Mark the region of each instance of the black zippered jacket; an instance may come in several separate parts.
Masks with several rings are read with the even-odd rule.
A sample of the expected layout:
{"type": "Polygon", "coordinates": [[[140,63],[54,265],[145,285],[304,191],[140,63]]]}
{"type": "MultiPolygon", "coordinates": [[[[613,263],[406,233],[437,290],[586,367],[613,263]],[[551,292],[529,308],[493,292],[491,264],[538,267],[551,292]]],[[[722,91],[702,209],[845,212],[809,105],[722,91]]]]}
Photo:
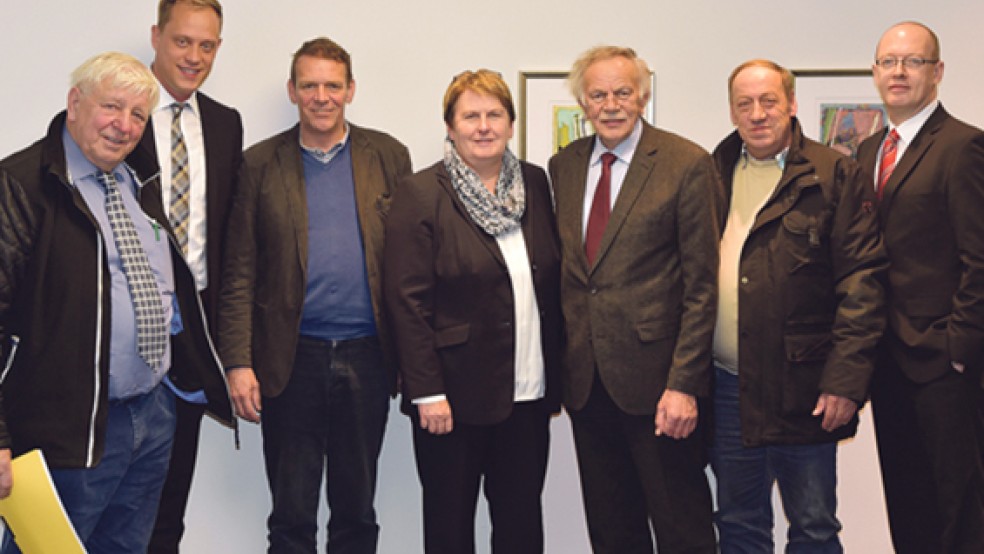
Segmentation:
{"type": "MultiPolygon", "coordinates": [[[[0,352],[4,361],[0,378],[0,449],[10,448],[15,456],[39,447],[52,468],[87,468],[97,465],[104,451],[108,403],[110,335],[110,275],[99,227],[78,191],[68,181],[62,135],[66,119],[64,111],[52,120],[45,138],[0,162],[0,352]]],[[[190,272],[176,246],[162,207],[159,179],[137,175],[143,184],[138,194],[142,209],[165,227],[170,238],[176,293],[184,330],[172,338],[171,382],[184,391],[205,389],[209,411],[224,424],[235,426],[223,371],[206,330],[202,308],[190,272]]]]}

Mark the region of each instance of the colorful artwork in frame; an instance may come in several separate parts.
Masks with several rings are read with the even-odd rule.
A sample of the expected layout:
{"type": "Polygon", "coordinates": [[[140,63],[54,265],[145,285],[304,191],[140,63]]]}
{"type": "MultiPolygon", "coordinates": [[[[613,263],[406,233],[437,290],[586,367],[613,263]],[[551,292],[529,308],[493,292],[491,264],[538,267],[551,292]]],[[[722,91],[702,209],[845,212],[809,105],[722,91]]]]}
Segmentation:
{"type": "Polygon", "coordinates": [[[821,119],[820,142],[848,156],[855,157],[860,142],[885,126],[887,115],[882,105],[833,103],[829,104],[821,104],[821,119]]]}
{"type": "Polygon", "coordinates": [[[587,119],[579,106],[575,105],[564,106],[560,105],[553,107],[553,146],[552,153],[555,153],[577,139],[593,134],[594,130],[592,124],[587,119]]]}
{"type": "Polygon", "coordinates": [[[798,107],[798,115],[804,134],[847,155],[854,157],[861,141],[883,128],[887,122],[887,117],[872,81],[870,70],[858,69],[838,69],[834,70],[792,70],[796,80],[796,96],[798,107]]]}

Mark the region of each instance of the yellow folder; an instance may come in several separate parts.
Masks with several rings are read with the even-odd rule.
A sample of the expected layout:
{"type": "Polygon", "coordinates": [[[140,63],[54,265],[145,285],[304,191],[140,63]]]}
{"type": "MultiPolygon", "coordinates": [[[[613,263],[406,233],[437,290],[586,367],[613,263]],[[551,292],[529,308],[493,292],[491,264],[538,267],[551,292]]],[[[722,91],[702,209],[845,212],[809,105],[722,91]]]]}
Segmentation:
{"type": "Polygon", "coordinates": [[[0,502],[0,513],[23,554],[85,554],[85,549],[78,537],[58,496],[42,453],[38,450],[33,450],[12,460],[13,486],[11,494],[0,502]]]}

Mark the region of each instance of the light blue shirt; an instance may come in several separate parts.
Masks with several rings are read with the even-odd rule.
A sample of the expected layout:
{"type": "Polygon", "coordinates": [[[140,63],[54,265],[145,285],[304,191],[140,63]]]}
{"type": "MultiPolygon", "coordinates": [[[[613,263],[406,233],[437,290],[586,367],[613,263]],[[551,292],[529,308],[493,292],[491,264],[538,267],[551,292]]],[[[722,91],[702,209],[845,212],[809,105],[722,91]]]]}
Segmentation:
{"type": "MultiPolygon", "coordinates": [[[[70,184],[77,188],[98,225],[103,244],[110,276],[111,309],[109,398],[113,400],[124,399],[147,393],[157,386],[170,367],[171,357],[170,340],[166,346],[160,370],[155,373],[140,356],[137,347],[136,319],[130,292],[105,206],[105,189],[97,178],[103,172],[87,159],[66,129],[63,133],[63,141],[70,184]]],[[[158,223],[143,212],[136,197],[137,183],[130,169],[123,163],[112,170],[119,186],[124,206],[132,220],[156,278],[167,320],[172,322],[172,334],[182,330],[174,298],[175,284],[167,234],[158,223]]]]}

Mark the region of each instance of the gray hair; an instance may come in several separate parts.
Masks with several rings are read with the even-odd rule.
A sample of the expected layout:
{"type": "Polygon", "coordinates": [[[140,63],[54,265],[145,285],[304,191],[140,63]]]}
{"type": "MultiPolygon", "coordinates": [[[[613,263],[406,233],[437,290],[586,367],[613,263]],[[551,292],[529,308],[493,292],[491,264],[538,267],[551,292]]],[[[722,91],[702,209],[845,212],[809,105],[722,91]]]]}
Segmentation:
{"type": "Polygon", "coordinates": [[[583,53],[575,62],[568,77],[567,83],[570,91],[582,106],[586,105],[584,94],[584,77],[588,68],[595,62],[620,57],[625,58],[635,66],[637,81],[636,85],[640,98],[649,98],[651,94],[651,87],[650,70],[645,61],[640,58],[632,48],[613,46],[596,46],[583,53]]]}

